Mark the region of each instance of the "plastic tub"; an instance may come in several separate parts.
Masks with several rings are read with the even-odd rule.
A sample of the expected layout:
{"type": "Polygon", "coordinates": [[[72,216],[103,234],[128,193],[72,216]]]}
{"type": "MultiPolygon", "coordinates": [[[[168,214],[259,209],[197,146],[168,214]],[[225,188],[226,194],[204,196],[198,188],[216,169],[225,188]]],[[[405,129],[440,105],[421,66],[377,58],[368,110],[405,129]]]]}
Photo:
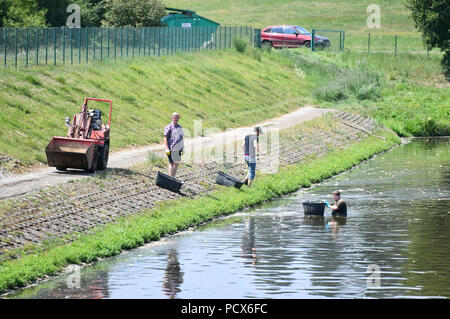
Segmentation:
{"type": "Polygon", "coordinates": [[[303,203],[304,210],[304,214],[307,215],[318,216],[322,216],[324,215],[325,207],[325,203],[321,202],[310,202],[308,201],[303,203]]]}
{"type": "Polygon", "coordinates": [[[156,181],[156,185],[174,192],[178,193],[183,183],[179,180],[175,178],[163,173],[158,171],[156,181]]]}
{"type": "Polygon", "coordinates": [[[232,186],[238,189],[242,188],[243,182],[223,172],[221,172],[219,171],[216,177],[216,183],[220,185],[228,186],[232,186]]]}

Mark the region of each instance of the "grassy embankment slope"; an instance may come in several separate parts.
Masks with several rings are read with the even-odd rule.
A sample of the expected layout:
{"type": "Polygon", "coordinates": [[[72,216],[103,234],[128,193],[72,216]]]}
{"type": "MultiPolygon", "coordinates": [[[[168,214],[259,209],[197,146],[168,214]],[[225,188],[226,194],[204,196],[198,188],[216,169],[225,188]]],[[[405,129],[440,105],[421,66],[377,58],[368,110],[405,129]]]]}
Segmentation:
{"type": "MultiPolygon", "coordinates": [[[[65,136],[64,118],[78,112],[85,96],[113,99],[112,130],[112,150],[153,143],[161,143],[163,127],[170,121],[170,115],[175,111],[181,114],[183,125],[192,132],[194,120],[202,120],[204,127],[226,128],[247,125],[286,113],[310,101],[305,96],[306,87],[299,85],[298,78],[292,69],[269,59],[260,62],[250,54],[239,54],[230,50],[189,54],[183,54],[162,58],[150,57],[73,66],[59,67],[36,67],[28,69],[0,69],[0,154],[6,154],[27,163],[46,162],[44,148],[54,135],[65,136]]],[[[98,105],[106,111],[107,107],[98,105]]]]}

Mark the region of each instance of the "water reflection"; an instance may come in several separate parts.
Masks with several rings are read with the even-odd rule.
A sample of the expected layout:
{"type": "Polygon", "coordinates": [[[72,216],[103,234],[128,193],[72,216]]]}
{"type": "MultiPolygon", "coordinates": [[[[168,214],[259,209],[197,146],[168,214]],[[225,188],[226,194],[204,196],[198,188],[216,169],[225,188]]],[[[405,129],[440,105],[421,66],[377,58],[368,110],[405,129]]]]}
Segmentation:
{"type": "Polygon", "coordinates": [[[177,252],[175,249],[171,249],[168,251],[167,262],[167,267],[164,272],[163,289],[165,295],[169,296],[170,300],[171,299],[175,298],[176,294],[181,291],[179,287],[183,282],[183,273],[181,270],[180,264],[178,260],[177,252]]]}
{"type": "Polygon", "coordinates": [[[254,217],[249,216],[245,223],[245,230],[242,237],[242,242],[241,246],[242,250],[242,257],[245,259],[250,261],[248,264],[255,266],[258,258],[257,255],[255,243],[255,224],[254,217]]]}

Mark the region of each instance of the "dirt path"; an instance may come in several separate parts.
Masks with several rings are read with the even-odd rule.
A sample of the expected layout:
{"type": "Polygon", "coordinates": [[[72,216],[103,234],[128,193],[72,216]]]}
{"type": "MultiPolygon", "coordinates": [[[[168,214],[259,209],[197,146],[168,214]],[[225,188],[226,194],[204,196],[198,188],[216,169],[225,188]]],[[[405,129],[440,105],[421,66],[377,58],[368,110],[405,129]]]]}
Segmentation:
{"type": "MultiPolygon", "coordinates": [[[[45,187],[58,185],[69,181],[83,178],[93,176],[93,174],[80,171],[72,171],[60,172],[52,167],[42,169],[37,172],[0,179],[0,199],[11,197],[28,193],[45,187]]],[[[319,117],[333,110],[327,109],[321,109],[307,106],[285,115],[256,124],[254,126],[288,128],[309,120],[319,117]]],[[[162,145],[154,145],[135,149],[115,152],[110,155],[108,166],[110,168],[119,168],[126,169],[131,167],[136,164],[147,161],[148,152],[160,152],[164,150],[162,145]]],[[[229,139],[232,136],[243,137],[251,131],[252,127],[242,127],[233,129],[229,131],[212,134],[206,137],[189,138],[184,142],[187,149],[193,145],[203,144],[212,147],[218,143],[222,143],[225,133],[229,139]]]]}

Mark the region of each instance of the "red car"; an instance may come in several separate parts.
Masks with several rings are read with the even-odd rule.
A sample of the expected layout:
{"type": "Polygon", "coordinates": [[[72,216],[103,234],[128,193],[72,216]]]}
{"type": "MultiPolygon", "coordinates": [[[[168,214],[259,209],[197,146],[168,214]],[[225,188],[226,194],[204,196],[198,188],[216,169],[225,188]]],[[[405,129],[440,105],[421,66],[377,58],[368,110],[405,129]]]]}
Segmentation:
{"type": "MultiPolygon", "coordinates": [[[[279,25],[277,26],[269,26],[263,29],[261,33],[261,41],[262,47],[273,47],[277,48],[286,47],[299,47],[303,46],[310,47],[311,40],[312,34],[305,29],[299,26],[287,25],[279,25]]],[[[315,46],[330,46],[330,42],[328,38],[315,35],[315,46]]]]}

